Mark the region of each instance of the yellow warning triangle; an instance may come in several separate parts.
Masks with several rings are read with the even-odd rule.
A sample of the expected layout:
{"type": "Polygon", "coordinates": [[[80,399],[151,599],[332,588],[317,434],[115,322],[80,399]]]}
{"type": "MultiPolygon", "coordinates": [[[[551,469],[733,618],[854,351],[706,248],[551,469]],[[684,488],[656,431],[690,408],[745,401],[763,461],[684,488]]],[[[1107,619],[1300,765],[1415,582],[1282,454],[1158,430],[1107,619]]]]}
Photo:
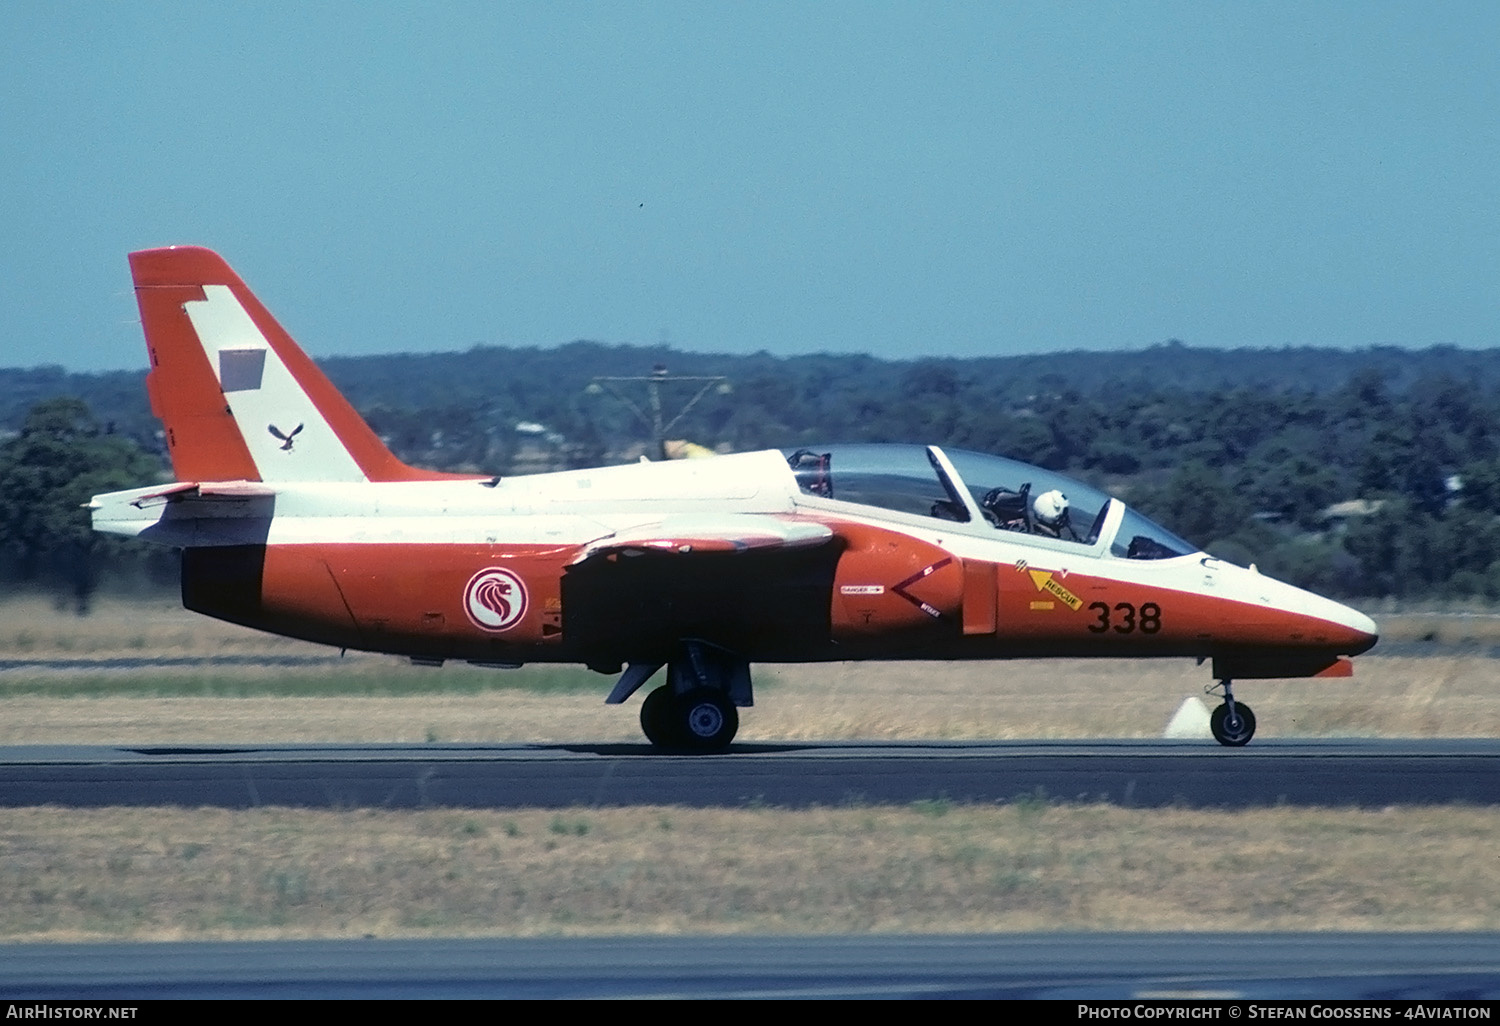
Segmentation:
{"type": "Polygon", "coordinates": [[[1027,571],[1039,592],[1048,592],[1059,599],[1072,610],[1076,611],[1082,606],[1082,600],[1054,579],[1051,571],[1044,571],[1027,568],[1027,571]]]}

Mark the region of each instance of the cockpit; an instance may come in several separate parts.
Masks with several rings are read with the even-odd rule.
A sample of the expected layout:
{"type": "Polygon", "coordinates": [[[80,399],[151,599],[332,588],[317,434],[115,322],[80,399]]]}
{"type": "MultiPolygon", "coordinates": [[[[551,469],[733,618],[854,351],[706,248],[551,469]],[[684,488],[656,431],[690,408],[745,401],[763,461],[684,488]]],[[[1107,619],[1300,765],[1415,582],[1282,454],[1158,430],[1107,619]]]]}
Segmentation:
{"type": "Polygon", "coordinates": [[[870,506],[895,513],[957,524],[963,534],[983,534],[1004,531],[1107,550],[1114,557],[1143,560],[1165,559],[1196,553],[1199,549],[1091,486],[1054,472],[1006,458],[972,452],[911,445],[859,444],[833,447],[812,447],[782,450],[803,494],[821,499],[870,506]]]}

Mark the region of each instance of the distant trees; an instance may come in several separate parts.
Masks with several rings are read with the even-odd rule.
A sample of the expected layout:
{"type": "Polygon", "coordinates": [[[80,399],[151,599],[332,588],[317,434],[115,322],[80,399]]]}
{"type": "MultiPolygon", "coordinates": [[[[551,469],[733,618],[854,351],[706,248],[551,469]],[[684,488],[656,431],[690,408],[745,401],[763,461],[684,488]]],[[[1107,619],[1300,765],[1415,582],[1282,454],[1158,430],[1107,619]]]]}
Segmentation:
{"type": "MultiPolygon", "coordinates": [[[[639,374],[659,362],[684,375],[730,374],[734,393],[705,399],[679,425],[682,438],[736,451],[837,442],[927,442],[1006,455],[1072,474],[1125,499],[1179,534],[1231,560],[1333,594],[1500,599],[1500,352],[1374,349],[1358,354],[1307,349],[1222,352],[1171,344],[1136,353],[1072,353],[999,359],[886,361],[864,356],[718,356],[580,342],[552,350],[479,348],[469,352],[333,360],[326,370],[398,456],[417,465],[498,473],[619,461],[646,440],[631,411],[584,392],[594,374],[639,374]]],[[[18,432],[0,445],[0,571],[8,581],[48,582],[83,607],[102,570],[150,571],[156,551],[91,535],[79,504],[95,492],[150,482],[166,465],[138,377],[65,375],[56,370],[0,373],[0,422],[18,432]],[[7,421],[4,404],[51,387],[86,387],[105,425],[78,399],[42,399],[7,421]],[[6,395],[7,374],[19,391],[6,395]]]]}
{"type": "Polygon", "coordinates": [[[83,507],[94,494],[148,484],[160,474],[160,463],[131,442],[108,434],[82,400],[63,396],[38,402],[28,413],[18,435],[0,445],[0,550],[9,579],[18,583],[56,587],[78,613],[85,613],[105,565],[130,561],[120,541],[91,531],[89,513],[83,507]]]}

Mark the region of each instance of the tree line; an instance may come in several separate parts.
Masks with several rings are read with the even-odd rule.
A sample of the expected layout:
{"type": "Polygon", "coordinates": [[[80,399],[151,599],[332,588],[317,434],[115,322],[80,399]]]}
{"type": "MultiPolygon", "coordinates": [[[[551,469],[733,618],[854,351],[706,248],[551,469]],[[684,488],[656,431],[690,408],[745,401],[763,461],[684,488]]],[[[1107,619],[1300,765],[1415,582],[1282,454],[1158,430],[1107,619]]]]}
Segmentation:
{"type": "MultiPolygon", "coordinates": [[[[734,391],[707,398],[682,420],[681,436],[722,451],[866,441],[926,442],[1005,455],[1071,474],[1118,496],[1216,555],[1324,593],[1347,597],[1500,598],[1500,359],[1448,350],[1323,353],[1322,371],[1304,350],[1223,352],[1170,345],[1134,354],[1064,354],[1056,358],[884,361],[865,356],[727,357],[579,343],[561,350],[511,350],[329,361],[327,370],[398,456],[417,465],[491,472],[598,464],[636,458],[647,438],[631,410],[585,389],[590,373],[639,374],[660,362],[683,374],[729,374],[734,391]],[[1266,369],[1279,363],[1304,370],[1300,381],[1266,369]],[[1100,364],[1123,368],[1119,379],[1100,376],[1100,364]]],[[[144,389],[126,390],[117,374],[97,376],[100,389],[74,388],[80,395],[35,399],[0,445],[0,581],[52,587],[81,609],[101,580],[147,586],[173,577],[170,558],[148,548],[91,534],[81,503],[94,493],[169,477],[156,422],[144,413],[144,389]]],[[[88,384],[90,376],[73,374],[64,385],[88,384]]]]}

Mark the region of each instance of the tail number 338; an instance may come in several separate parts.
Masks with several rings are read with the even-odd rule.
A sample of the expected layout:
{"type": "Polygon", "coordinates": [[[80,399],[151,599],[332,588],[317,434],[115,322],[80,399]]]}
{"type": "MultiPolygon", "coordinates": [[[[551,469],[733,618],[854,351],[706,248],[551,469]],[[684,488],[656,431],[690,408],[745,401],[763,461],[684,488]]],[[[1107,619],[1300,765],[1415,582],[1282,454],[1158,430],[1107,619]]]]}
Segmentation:
{"type": "Polygon", "coordinates": [[[1103,602],[1094,602],[1087,608],[1098,617],[1087,626],[1092,633],[1103,633],[1112,630],[1123,635],[1139,631],[1146,634],[1153,634],[1161,630],[1161,608],[1157,603],[1149,602],[1137,606],[1131,603],[1118,603],[1112,606],[1103,602]]]}

